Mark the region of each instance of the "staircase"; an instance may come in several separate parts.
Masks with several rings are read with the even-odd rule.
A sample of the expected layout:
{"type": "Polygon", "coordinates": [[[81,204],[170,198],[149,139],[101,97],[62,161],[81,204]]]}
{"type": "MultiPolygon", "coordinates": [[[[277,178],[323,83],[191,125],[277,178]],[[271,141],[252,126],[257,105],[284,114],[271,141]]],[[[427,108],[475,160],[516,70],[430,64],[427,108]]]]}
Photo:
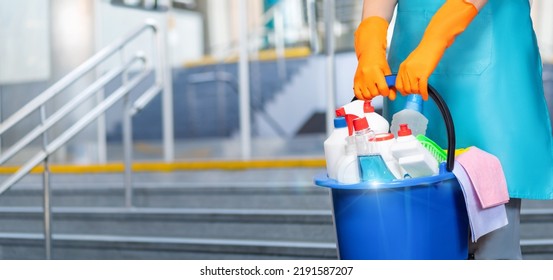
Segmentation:
{"type": "MultiPolygon", "coordinates": [[[[134,174],[134,209],[123,208],[124,198],[121,174],[84,175],[54,175],[52,179],[53,227],[53,258],[58,259],[328,259],[336,258],[335,246],[328,194],[327,190],[313,186],[311,182],[312,175],[322,171],[317,169],[267,169],[267,170],[158,173],[134,174]],[[275,178],[268,182],[265,178],[275,178]]],[[[42,194],[39,176],[30,176],[0,197],[0,257],[4,259],[42,259],[44,255],[41,202],[42,194]]]]}
{"type": "MultiPolygon", "coordinates": [[[[239,122],[238,67],[237,63],[226,63],[224,64],[214,64],[174,69],[173,74],[174,131],[176,139],[196,139],[220,137],[230,137],[238,130],[239,122]],[[231,80],[230,81],[216,80],[219,74],[231,80]],[[200,83],[196,80],[204,80],[200,83]]],[[[284,77],[279,77],[278,61],[250,61],[250,90],[252,115],[264,109],[267,103],[271,102],[292,78],[308,62],[309,57],[286,59],[284,77]]],[[[161,117],[161,99],[159,95],[145,108],[133,118],[133,140],[159,140],[162,133],[159,124],[161,117]]],[[[121,123],[111,126],[108,135],[108,141],[121,141],[121,123]]],[[[108,122],[112,119],[120,117],[117,115],[108,115],[108,122]]],[[[113,84],[108,88],[116,88],[120,84],[113,84]]],[[[257,127],[254,122],[253,127],[257,127]]]]}
{"type": "MultiPolygon", "coordinates": [[[[311,181],[313,175],[324,170],[315,168],[296,168],[292,169],[258,169],[235,171],[218,170],[164,173],[134,173],[134,208],[124,208],[123,176],[119,174],[56,174],[52,175],[53,231],[53,258],[58,259],[337,259],[329,195],[326,189],[314,186],[311,181]]],[[[37,175],[30,175],[0,197],[0,259],[44,259],[41,177],[37,175]]],[[[521,234],[524,259],[553,259],[553,203],[549,201],[525,201],[523,205],[521,234]]]]}

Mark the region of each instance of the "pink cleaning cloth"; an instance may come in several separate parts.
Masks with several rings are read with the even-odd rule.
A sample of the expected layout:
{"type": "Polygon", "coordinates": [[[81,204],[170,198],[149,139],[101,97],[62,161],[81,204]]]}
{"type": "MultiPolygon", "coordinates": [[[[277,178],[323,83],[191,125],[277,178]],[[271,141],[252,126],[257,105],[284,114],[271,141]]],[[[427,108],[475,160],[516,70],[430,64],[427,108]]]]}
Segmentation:
{"type": "Polygon", "coordinates": [[[461,187],[464,196],[466,208],[468,216],[471,233],[471,237],[472,242],[476,242],[481,237],[508,224],[508,222],[505,205],[503,204],[483,209],[478,199],[473,185],[464,168],[460,165],[458,161],[455,161],[453,172],[455,175],[461,187]]]}
{"type": "Polygon", "coordinates": [[[509,196],[505,176],[499,159],[493,155],[475,147],[471,147],[467,151],[463,153],[456,158],[457,162],[464,168],[472,183],[482,207],[487,208],[507,203],[509,200],[509,196]]]}

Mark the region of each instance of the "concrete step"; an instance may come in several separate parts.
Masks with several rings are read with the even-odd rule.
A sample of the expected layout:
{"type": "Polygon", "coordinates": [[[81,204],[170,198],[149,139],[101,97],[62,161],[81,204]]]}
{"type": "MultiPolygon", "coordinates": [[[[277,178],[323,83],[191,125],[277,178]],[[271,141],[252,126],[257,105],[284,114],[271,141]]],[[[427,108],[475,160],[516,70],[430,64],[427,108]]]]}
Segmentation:
{"type": "Polygon", "coordinates": [[[553,238],[553,209],[547,209],[532,208],[528,209],[521,209],[521,239],[546,239],[553,238]]]}
{"type": "MultiPolygon", "coordinates": [[[[299,209],[320,210],[331,209],[328,189],[313,186],[310,182],[261,182],[251,183],[247,182],[237,183],[229,183],[182,183],[159,185],[148,183],[135,183],[133,187],[133,206],[139,207],[212,208],[235,209],[299,209]]],[[[92,184],[88,187],[81,185],[77,187],[71,187],[71,185],[53,187],[51,200],[53,206],[66,207],[123,207],[125,202],[125,192],[123,186],[92,184]]],[[[0,197],[0,207],[19,206],[42,206],[43,192],[37,184],[36,186],[13,188],[0,197]]]]}
{"type": "MultiPolygon", "coordinates": [[[[330,211],[298,210],[257,210],[171,209],[141,208],[130,209],[118,208],[65,208],[59,207],[53,209],[53,230],[56,235],[86,235],[93,239],[98,236],[118,236],[122,238],[162,238],[171,238],[192,240],[203,239],[230,240],[265,242],[335,243],[334,230],[330,211]]],[[[523,211],[522,218],[521,245],[525,259],[553,259],[553,240],[551,230],[538,236],[528,233],[532,226],[550,227],[552,214],[550,210],[523,211]]],[[[41,208],[23,207],[0,208],[0,232],[7,234],[40,234],[43,229],[41,208]]],[[[542,228],[539,232],[545,232],[542,228]]],[[[320,257],[326,259],[326,255],[320,257]]]]}
{"type": "MultiPolygon", "coordinates": [[[[136,259],[284,259],[336,259],[336,248],[334,243],[309,242],[296,242],[241,240],[227,240],[199,238],[163,238],[98,235],[54,234],[52,238],[53,247],[52,252],[53,259],[92,259],[96,260],[123,259],[129,260],[136,259]]],[[[44,259],[44,243],[42,234],[0,233],[0,259],[44,259]]]]}
{"type": "MultiPolygon", "coordinates": [[[[294,169],[270,169],[236,170],[231,171],[219,170],[161,173],[134,173],[132,177],[133,181],[133,207],[155,207],[249,209],[298,209],[321,210],[330,209],[330,201],[328,197],[328,189],[315,186],[312,181],[314,175],[321,172],[320,168],[298,168],[294,169]]],[[[122,174],[93,174],[71,175],[51,174],[52,202],[54,206],[65,207],[120,207],[124,206],[124,187],[122,174]]],[[[27,177],[0,197],[0,206],[42,206],[42,179],[38,174],[27,177]]]]}
{"type": "MultiPolygon", "coordinates": [[[[337,252],[335,243],[323,242],[290,242],[274,241],[215,239],[195,238],[160,238],[99,235],[53,234],[53,259],[60,259],[164,259],[282,259],[337,259],[337,252]]],[[[0,259],[44,259],[44,242],[42,234],[8,233],[0,233],[0,259]]],[[[532,260],[546,260],[553,259],[553,240],[521,240],[523,259],[532,260]]]]}
{"type": "Polygon", "coordinates": [[[521,240],[521,247],[522,251],[523,259],[532,260],[553,260],[553,239],[525,239],[521,240]]]}
{"type": "MultiPolygon", "coordinates": [[[[245,240],[286,241],[303,242],[335,242],[331,211],[317,210],[262,210],[204,209],[118,208],[68,208],[54,207],[52,211],[52,229],[54,234],[71,234],[133,236],[149,237],[234,239],[245,240]]],[[[9,233],[43,233],[43,217],[42,208],[34,207],[9,207],[0,209],[0,232],[9,233]]]]}
{"type": "MultiPolygon", "coordinates": [[[[72,176],[54,174],[52,180],[54,212],[53,216],[54,252],[59,258],[72,259],[277,259],[315,259],[336,258],[333,226],[331,222],[331,208],[328,190],[314,186],[311,181],[313,175],[319,173],[320,169],[278,170],[259,170],[157,173],[138,173],[133,176],[134,204],[137,208],[123,209],[124,195],[121,174],[112,174],[72,176]]],[[[40,176],[31,175],[0,197],[0,258],[43,258],[42,231],[42,188],[40,176]]],[[[521,245],[525,259],[553,259],[553,203],[549,201],[524,201],[522,210],[521,245]]]]}

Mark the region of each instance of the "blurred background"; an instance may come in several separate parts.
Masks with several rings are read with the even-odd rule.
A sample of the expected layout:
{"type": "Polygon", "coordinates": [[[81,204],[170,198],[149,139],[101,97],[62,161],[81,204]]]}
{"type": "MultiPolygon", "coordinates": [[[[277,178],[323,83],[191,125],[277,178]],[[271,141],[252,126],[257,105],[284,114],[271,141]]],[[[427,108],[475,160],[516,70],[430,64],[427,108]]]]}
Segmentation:
{"type": "MultiPolygon", "coordinates": [[[[362,0],[0,0],[0,157],[2,182],[0,193],[0,259],[144,259],[337,258],[328,191],[313,185],[312,176],[325,170],[323,144],[332,126],[334,109],[349,102],[353,94],[351,88],[357,62],[353,48],[353,34],[361,18],[362,0]]],[[[523,251],[526,258],[553,258],[553,206],[546,201],[524,204],[523,251]]],[[[553,1],[534,0],[532,14],[544,65],[543,81],[550,113],[553,109],[553,19],[553,1]]],[[[374,101],[377,112],[381,107],[381,98],[374,101]]]]}

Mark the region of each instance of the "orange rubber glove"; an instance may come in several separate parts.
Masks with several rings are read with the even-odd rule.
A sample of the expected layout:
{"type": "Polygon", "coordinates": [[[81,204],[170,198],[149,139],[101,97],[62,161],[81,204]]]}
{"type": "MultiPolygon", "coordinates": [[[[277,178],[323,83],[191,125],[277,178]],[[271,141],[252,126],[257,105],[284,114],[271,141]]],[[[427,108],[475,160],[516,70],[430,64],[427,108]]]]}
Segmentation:
{"type": "Polygon", "coordinates": [[[400,66],[396,82],[396,88],[404,95],[410,93],[421,94],[424,100],[428,100],[427,84],[428,86],[428,79],[438,64],[446,49],[453,43],[456,36],[464,31],[469,24],[478,13],[477,8],[471,3],[461,0],[447,0],[441,8],[435,13],[426,29],[422,39],[417,47],[400,66]]]}
{"type": "Polygon", "coordinates": [[[354,35],[354,44],[358,60],[358,64],[354,79],[354,92],[356,97],[361,100],[369,100],[378,95],[389,96],[390,99],[395,99],[395,90],[389,88],[383,76],[392,74],[386,58],[387,36],[387,31],[389,24],[384,18],[377,16],[372,16],[363,20],[357,29],[354,35]]]}

